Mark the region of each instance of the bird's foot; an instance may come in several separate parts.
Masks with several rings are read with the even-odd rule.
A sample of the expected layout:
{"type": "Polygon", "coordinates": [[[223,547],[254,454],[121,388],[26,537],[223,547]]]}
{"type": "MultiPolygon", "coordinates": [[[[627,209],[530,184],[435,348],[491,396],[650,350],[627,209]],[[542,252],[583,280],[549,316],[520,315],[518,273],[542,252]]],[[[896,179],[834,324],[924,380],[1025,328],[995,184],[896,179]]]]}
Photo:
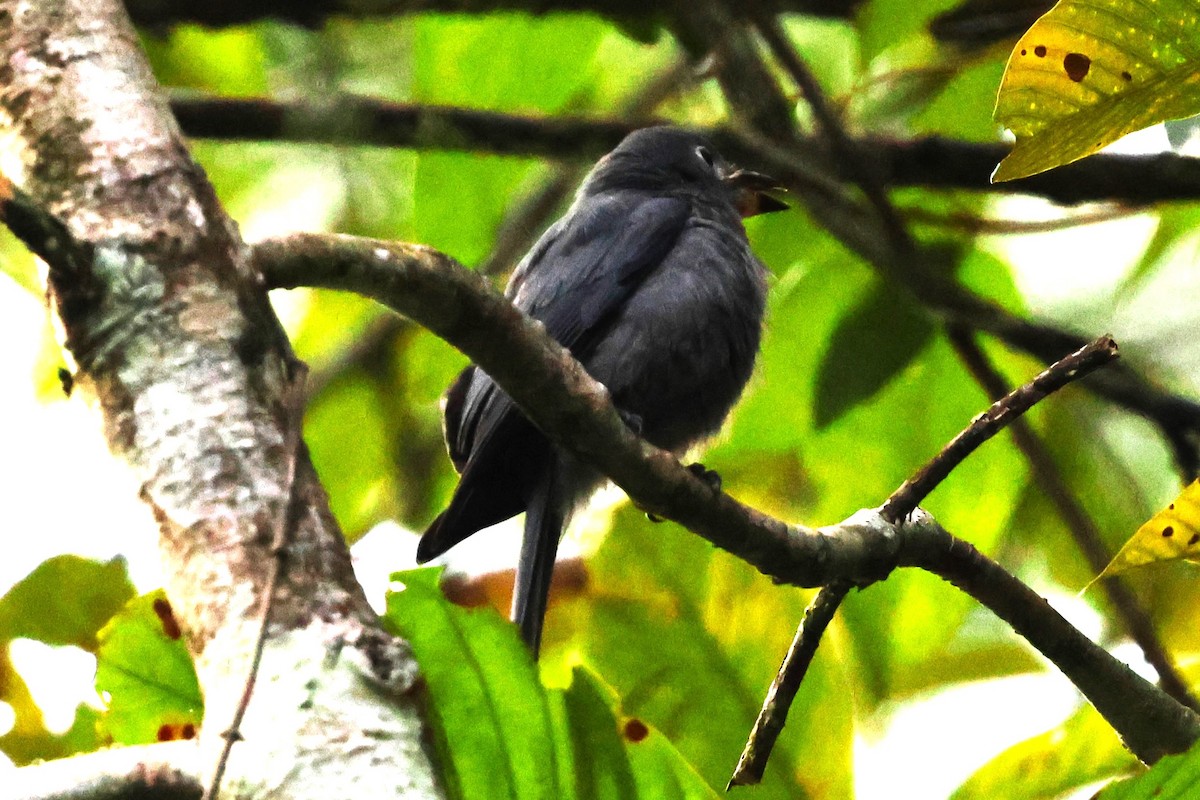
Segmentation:
{"type": "Polygon", "coordinates": [[[638,436],[642,436],[643,424],[643,419],[640,415],[630,412],[618,409],[618,413],[628,428],[638,436]]]}
{"type": "MultiPolygon", "coordinates": [[[[706,468],[703,464],[697,463],[693,463],[685,468],[708,485],[715,495],[722,491],[722,480],[718,472],[706,468]]],[[[650,512],[646,512],[647,519],[652,522],[656,523],[663,522],[662,518],[650,512]]]]}
{"type": "Polygon", "coordinates": [[[710,487],[714,494],[719,494],[722,490],[722,480],[718,472],[709,469],[700,463],[694,463],[687,466],[688,471],[705,482],[710,487]]]}

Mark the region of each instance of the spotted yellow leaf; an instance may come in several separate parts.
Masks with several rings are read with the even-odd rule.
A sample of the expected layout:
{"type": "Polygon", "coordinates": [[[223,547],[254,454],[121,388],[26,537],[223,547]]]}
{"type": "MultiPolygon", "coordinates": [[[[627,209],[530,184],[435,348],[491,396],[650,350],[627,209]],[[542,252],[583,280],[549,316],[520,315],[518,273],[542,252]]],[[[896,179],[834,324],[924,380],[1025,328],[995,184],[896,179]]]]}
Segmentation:
{"type": "Polygon", "coordinates": [[[1162,122],[1200,113],[1200,6],[1193,0],[1061,0],[1022,36],[1009,58],[998,95],[994,117],[1016,135],[1016,144],[992,177],[997,182],[1028,176],[1087,156],[1128,133],[1162,122]]]}
{"type": "Polygon", "coordinates": [[[1156,562],[1179,559],[1200,561],[1200,479],[1189,485],[1173,502],[1142,525],[1135,534],[1121,549],[1100,575],[1104,577],[1118,573],[1130,568],[1156,562]]]}

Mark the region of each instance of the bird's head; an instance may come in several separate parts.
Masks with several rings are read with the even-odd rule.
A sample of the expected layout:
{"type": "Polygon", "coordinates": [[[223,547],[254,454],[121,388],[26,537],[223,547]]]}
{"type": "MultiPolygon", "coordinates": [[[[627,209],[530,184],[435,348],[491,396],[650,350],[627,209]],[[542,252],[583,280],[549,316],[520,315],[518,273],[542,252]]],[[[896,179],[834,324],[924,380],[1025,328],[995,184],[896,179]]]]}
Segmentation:
{"type": "Polygon", "coordinates": [[[680,191],[712,192],[725,197],[743,218],[785,209],[788,205],[767,193],[783,189],[777,181],[761,173],[738,168],[726,162],[706,137],[694,132],[670,126],[658,126],[634,131],[598,163],[581,189],[585,195],[615,190],[680,191]]]}

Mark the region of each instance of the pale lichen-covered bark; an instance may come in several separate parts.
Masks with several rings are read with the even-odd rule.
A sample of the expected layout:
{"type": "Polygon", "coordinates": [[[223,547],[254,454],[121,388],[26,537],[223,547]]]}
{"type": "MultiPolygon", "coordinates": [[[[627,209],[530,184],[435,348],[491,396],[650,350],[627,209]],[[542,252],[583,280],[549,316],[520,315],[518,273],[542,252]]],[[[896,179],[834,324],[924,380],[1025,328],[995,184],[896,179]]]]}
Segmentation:
{"type": "MultiPolygon", "coordinates": [[[[111,450],[131,468],[159,524],[168,593],[195,656],[206,699],[201,761],[208,767],[243,691],[272,535],[288,496],[287,389],[294,378],[295,362],[239,235],[188,150],[152,78],[124,10],[117,0],[0,0],[0,165],[6,221],[49,265],[50,296],[78,371],[76,382],[99,407],[111,450]]],[[[439,797],[419,711],[421,684],[408,646],[384,633],[353,578],[347,551],[306,453],[301,449],[295,469],[294,518],[262,670],[225,784],[228,796],[358,797],[366,779],[375,797],[439,797]]]]}

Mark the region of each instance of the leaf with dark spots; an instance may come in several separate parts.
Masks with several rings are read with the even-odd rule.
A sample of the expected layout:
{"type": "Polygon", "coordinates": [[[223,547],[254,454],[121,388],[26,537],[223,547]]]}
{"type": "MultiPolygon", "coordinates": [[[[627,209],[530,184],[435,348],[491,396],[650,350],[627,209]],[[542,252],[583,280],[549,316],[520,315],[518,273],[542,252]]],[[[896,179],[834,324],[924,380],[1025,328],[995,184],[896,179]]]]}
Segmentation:
{"type": "Polygon", "coordinates": [[[1084,54],[1072,52],[1065,55],[1063,63],[1064,69],[1071,80],[1077,83],[1082,81],[1089,72],[1091,64],[1091,59],[1084,54]]]}
{"type": "Polygon", "coordinates": [[[1154,3],[1114,0],[1106,4],[1091,0],[1061,0],[1019,39],[1008,60],[993,116],[1016,136],[1016,143],[994,173],[993,182],[1006,181],[1031,175],[1084,158],[1127,134],[1165,121],[1185,119],[1200,113],[1200,73],[1195,45],[1195,3],[1191,0],[1158,0],[1154,3]]]}
{"type": "Polygon", "coordinates": [[[153,605],[153,610],[160,620],[164,634],[171,639],[179,639],[181,636],[181,631],[175,618],[169,601],[165,597],[155,598],[153,605]]]}
{"type": "Polygon", "coordinates": [[[636,718],[630,718],[624,723],[623,730],[623,734],[626,740],[632,743],[638,743],[644,740],[648,736],[649,732],[648,726],[641,720],[636,718]]]}
{"type": "Polygon", "coordinates": [[[180,632],[165,596],[159,591],[135,598],[100,631],[97,655],[96,687],[101,696],[108,696],[108,708],[101,720],[103,728],[116,744],[142,744],[192,737],[201,721],[203,702],[191,658],[180,638],[180,632]]]}
{"type": "Polygon", "coordinates": [[[1200,479],[1188,485],[1175,500],[1144,523],[1104,569],[1099,578],[1119,573],[1132,567],[1179,559],[1200,563],[1200,479]]]}

